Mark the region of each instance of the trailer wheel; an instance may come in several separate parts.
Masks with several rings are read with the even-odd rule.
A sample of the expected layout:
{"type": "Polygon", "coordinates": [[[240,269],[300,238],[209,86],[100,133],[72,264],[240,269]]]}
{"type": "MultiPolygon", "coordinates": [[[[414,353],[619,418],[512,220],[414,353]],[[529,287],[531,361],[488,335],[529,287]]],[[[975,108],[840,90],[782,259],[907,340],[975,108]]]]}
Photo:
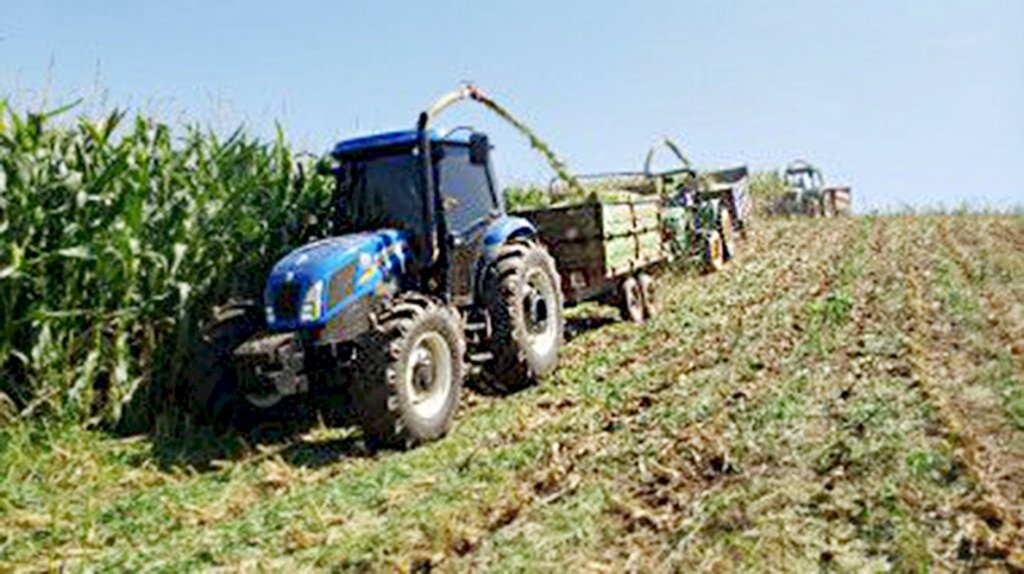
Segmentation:
{"type": "Polygon", "coordinates": [[[459,401],[463,381],[465,344],[456,314],[447,307],[427,297],[411,295],[400,299],[383,314],[376,328],[363,337],[357,350],[355,375],[352,381],[351,395],[355,412],[364,431],[367,443],[372,447],[406,448],[442,437],[450,429],[459,401]]]}
{"type": "Polygon", "coordinates": [[[643,323],[645,319],[644,301],[640,283],[633,277],[628,277],[622,283],[620,287],[619,300],[619,309],[623,320],[629,321],[635,323],[643,323]]]}
{"type": "Polygon", "coordinates": [[[721,270],[725,266],[724,249],[721,233],[717,231],[712,231],[705,236],[704,257],[705,267],[708,272],[713,272],[721,270]]]}
{"type": "Polygon", "coordinates": [[[638,278],[638,281],[643,304],[643,312],[646,320],[651,320],[660,312],[660,301],[656,281],[652,276],[646,273],[641,273],[638,278]]]}
{"type": "Polygon", "coordinates": [[[735,235],[733,227],[733,219],[728,209],[721,209],[719,220],[719,230],[722,239],[723,255],[723,259],[726,261],[733,259],[736,253],[736,248],[735,235]]]}
{"type": "Polygon", "coordinates": [[[503,246],[486,278],[485,293],[491,322],[490,351],[492,357],[484,369],[483,384],[491,391],[503,394],[510,393],[535,383],[537,379],[551,373],[557,366],[559,352],[563,339],[562,295],[560,279],[554,261],[543,246],[531,240],[514,240],[503,246]]]}

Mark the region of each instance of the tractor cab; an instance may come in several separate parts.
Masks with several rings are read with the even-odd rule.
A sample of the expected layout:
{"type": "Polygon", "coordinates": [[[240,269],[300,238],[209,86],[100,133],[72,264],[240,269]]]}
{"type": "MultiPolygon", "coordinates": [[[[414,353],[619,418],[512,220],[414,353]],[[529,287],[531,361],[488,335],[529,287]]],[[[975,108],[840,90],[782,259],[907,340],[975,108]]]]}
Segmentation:
{"type": "Polygon", "coordinates": [[[787,166],[784,176],[785,182],[788,188],[797,192],[804,191],[818,191],[822,188],[824,184],[821,172],[815,167],[807,162],[798,160],[787,166]]]}
{"type": "Polygon", "coordinates": [[[418,131],[395,132],[344,141],[335,146],[332,154],[339,164],[332,170],[337,182],[335,213],[336,228],[343,233],[386,228],[396,228],[411,234],[427,233],[441,223],[442,214],[449,229],[456,233],[464,232],[475,224],[500,214],[500,206],[489,164],[487,136],[474,132],[468,137],[443,137],[431,129],[426,135],[431,152],[430,175],[440,197],[430,197],[424,171],[418,131]]]}
{"type": "Polygon", "coordinates": [[[803,160],[797,160],[788,165],[783,175],[787,193],[781,198],[780,212],[788,214],[803,214],[815,216],[820,214],[822,191],[824,184],[822,173],[817,167],[803,160]]]}
{"type": "Polygon", "coordinates": [[[490,164],[488,137],[476,132],[464,133],[461,129],[453,134],[443,135],[434,130],[420,132],[415,130],[395,132],[343,141],[334,148],[332,154],[338,163],[332,170],[337,182],[333,214],[335,229],[341,234],[388,229],[398,230],[408,241],[412,257],[408,259],[413,287],[436,291],[444,285],[458,298],[468,296],[472,285],[468,282],[471,269],[460,269],[460,264],[481,241],[484,230],[502,215],[501,200],[490,164]],[[423,148],[429,149],[430,162],[423,161],[423,148]],[[451,272],[437,274],[439,269],[450,268],[451,272]]]}

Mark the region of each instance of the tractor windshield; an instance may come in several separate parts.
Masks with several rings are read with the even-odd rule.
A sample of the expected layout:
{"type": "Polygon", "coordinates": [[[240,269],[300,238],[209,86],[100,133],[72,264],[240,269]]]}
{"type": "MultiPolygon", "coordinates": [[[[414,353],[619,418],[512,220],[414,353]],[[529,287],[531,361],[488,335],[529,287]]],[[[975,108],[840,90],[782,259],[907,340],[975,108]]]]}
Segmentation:
{"type": "Polygon", "coordinates": [[[366,231],[389,228],[415,232],[421,225],[423,211],[420,166],[417,156],[408,151],[401,153],[346,160],[342,162],[337,171],[339,190],[336,208],[336,222],[342,232],[366,231]]]}
{"type": "Polygon", "coordinates": [[[787,185],[791,188],[806,190],[817,190],[823,186],[822,176],[818,170],[812,167],[804,167],[800,168],[789,168],[785,173],[785,178],[787,185]]]}
{"type": "Polygon", "coordinates": [[[804,189],[809,189],[813,187],[811,173],[806,171],[795,171],[791,172],[787,172],[786,177],[787,182],[790,187],[804,189]]]}

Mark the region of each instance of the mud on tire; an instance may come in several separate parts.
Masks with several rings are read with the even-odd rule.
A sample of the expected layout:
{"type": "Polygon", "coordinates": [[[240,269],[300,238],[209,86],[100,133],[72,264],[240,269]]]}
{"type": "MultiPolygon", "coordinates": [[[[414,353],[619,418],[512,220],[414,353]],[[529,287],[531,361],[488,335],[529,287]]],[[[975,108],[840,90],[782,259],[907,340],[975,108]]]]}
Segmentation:
{"type": "Polygon", "coordinates": [[[463,381],[465,344],[457,315],[451,309],[428,297],[411,294],[400,298],[382,314],[376,328],[362,338],[357,351],[357,363],[350,391],[355,414],[371,447],[406,448],[442,437],[450,429],[459,401],[463,381]]]}
{"type": "Polygon", "coordinates": [[[489,391],[501,394],[510,393],[534,384],[538,378],[547,375],[556,368],[563,337],[562,297],[560,280],[554,261],[543,246],[532,240],[514,240],[502,247],[486,278],[485,295],[491,326],[489,350],[493,356],[484,367],[482,384],[489,391]]]}

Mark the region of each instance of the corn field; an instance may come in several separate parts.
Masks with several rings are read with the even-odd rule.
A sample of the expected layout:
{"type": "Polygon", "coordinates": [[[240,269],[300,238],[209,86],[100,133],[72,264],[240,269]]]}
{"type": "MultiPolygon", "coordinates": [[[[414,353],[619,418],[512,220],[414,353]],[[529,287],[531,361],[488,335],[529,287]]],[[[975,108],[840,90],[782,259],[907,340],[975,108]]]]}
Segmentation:
{"type": "Polygon", "coordinates": [[[267,269],[281,254],[318,231],[316,222],[304,222],[303,214],[323,213],[332,191],[327,179],[315,175],[314,160],[301,160],[288,145],[279,128],[274,142],[262,142],[241,130],[225,138],[192,125],[176,129],[153,119],[115,111],[100,119],[69,118],[69,108],[47,113],[20,113],[0,102],[0,339],[0,411],[6,418],[41,415],[109,426],[136,412],[143,420],[168,404],[158,402],[180,379],[194,349],[196,332],[213,307],[232,298],[257,298],[267,269]]]}

